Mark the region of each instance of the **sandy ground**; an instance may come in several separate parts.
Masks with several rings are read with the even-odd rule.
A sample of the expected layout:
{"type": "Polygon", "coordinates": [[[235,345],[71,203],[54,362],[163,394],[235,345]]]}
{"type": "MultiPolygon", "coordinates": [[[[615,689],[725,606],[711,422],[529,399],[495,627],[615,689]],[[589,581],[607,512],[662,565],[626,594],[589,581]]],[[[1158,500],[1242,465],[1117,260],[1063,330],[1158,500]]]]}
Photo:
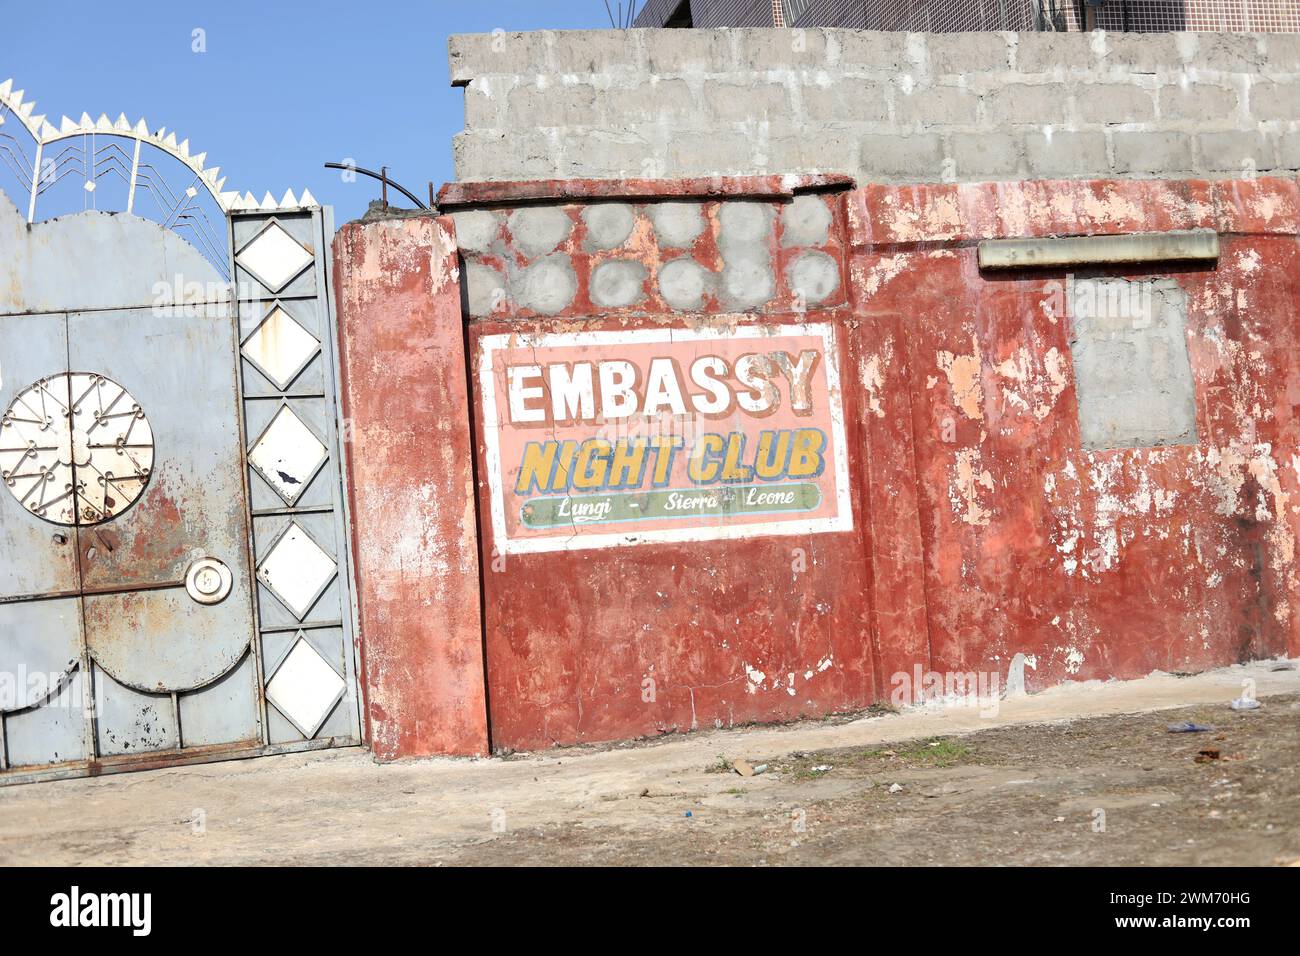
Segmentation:
{"type": "Polygon", "coordinates": [[[575,748],[486,760],[437,759],[381,766],[357,749],[0,788],[0,864],[713,864],[1289,864],[1300,859],[1300,671],[1273,671],[1268,661],[1186,677],[1156,675],[1139,681],[1075,684],[1001,704],[995,717],[967,707],[701,733],[608,748],[575,748]],[[1253,678],[1262,708],[1238,714],[1226,705],[1253,678]],[[1184,719],[1214,725],[1212,733],[1171,734],[1166,725],[1184,719]],[[770,767],[764,774],[745,778],[726,768],[738,757],[770,767]]]}

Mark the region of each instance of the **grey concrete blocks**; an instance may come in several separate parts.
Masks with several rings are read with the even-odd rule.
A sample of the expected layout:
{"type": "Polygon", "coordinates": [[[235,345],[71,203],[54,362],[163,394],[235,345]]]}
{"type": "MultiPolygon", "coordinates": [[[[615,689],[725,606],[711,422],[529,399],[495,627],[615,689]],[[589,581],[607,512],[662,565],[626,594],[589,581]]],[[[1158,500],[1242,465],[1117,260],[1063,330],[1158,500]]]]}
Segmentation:
{"type": "Polygon", "coordinates": [[[1197,139],[1202,166],[1213,170],[1238,172],[1244,175],[1250,175],[1260,168],[1267,168],[1273,165],[1271,145],[1259,131],[1199,132],[1197,139]]]}
{"type": "Polygon", "coordinates": [[[1010,133],[990,132],[984,133],[956,133],[951,137],[950,150],[955,163],[956,173],[960,178],[1002,178],[1015,175],[1020,169],[1022,151],[1020,138],[1010,133]]]}
{"type": "Polygon", "coordinates": [[[1300,36],[1283,34],[1125,34],[1121,33],[921,34],[854,30],[742,30],[582,31],[454,37],[450,46],[454,81],[466,84],[466,131],[455,139],[456,172],[461,179],[672,177],[845,171],[880,181],[966,180],[1016,175],[1015,154],[1020,174],[1074,176],[1232,175],[1221,163],[1233,130],[1263,133],[1266,149],[1250,151],[1262,172],[1287,171],[1288,135],[1300,119],[1300,36]]]}
{"type": "Polygon", "coordinates": [[[1194,167],[1191,136],[1185,133],[1173,132],[1116,131],[1113,135],[1115,170],[1120,173],[1155,174],[1165,172],[1188,170],[1194,167]]]}
{"type": "Polygon", "coordinates": [[[1070,288],[1071,336],[1070,343],[1077,386],[1081,439],[1085,450],[1196,443],[1195,393],[1186,340],[1187,297],[1175,281],[1169,279],[1140,281],[1106,278],[1073,281],[1070,288]]]}
{"type": "Polygon", "coordinates": [[[573,227],[573,222],[562,208],[551,206],[522,207],[511,213],[507,221],[508,228],[518,247],[531,258],[540,256],[550,252],[567,239],[573,227]]]}
{"type": "Polygon", "coordinates": [[[552,315],[560,312],[572,302],[577,290],[577,281],[572,262],[561,253],[537,260],[512,278],[511,288],[515,302],[520,306],[544,315],[552,315]]]}
{"type": "Polygon", "coordinates": [[[507,284],[505,278],[498,270],[476,262],[468,262],[462,275],[470,315],[478,317],[491,315],[505,303],[507,296],[507,284]]]}
{"type": "Polygon", "coordinates": [[[803,194],[796,197],[781,210],[782,233],[781,244],[785,247],[818,246],[827,242],[832,221],[832,214],[830,208],[822,197],[814,194],[803,194]]]}
{"type": "Polygon", "coordinates": [[[838,262],[831,256],[818,250],[807,250],[796,256],[787,266],[786,275],[788,285],[808,305],[815,305],[824,301],[840,287],[840,272],[838,262]]]}
{"type": "Polygon", "coordinates": [[[1287,82],[1260,82],[1251,86],[1249,96],[1251,114],[1257,120],[1300,120],[1300,79],[1287,82]]]}
{"type": "Polygon", "coordinates": [[[1180,82],[1160,87],[1158,95],[1158,102],[1161,119],[1169,121],[1191,121],[1195,122],[1214,121],[1221,122],[1234,119],[1239,108],[1239,97],[1236,89],[1202,83],[1185,83],[1180,82]]]}
{"type": "Polygon", "coordinates": [[[690,247],[705,228],[702,205],[697,202],[669,201],[650,205],[648,209],[658,244],[662,248],[674,249],[690,247]]]}
{"type": "Polygon", "coordinates": [[[867,179],[880,176],[905,176],[933,179],[942,165],[945,154],[941,137],[934,133],[921,133],[912,135],[868,134],[861,139],[860,166],[867,179]]]}
{"type": "Polygon", "coordinates": [[[1030,176],[1037,178],[1067,178],[1101,174],[1109,169],[1105,134],[1099,131],[1077,132],[1053,129],[1049,131],[1030,131],[1025,136],[1025,153],[1030,176]]]}
{"type": "Polygon", "coordinates": [[[983,98],[986,117],[990,125],[1001,126],[1023,124],[1051,124],[1064,122],[1071,88],[1061,82],[1040,84],[1012,84],[989,91],[983,98]]]}
{"type": "Polygon", "coordinates": [[[1137,86],[1118,84],[1088,84],[1077,87],[1075,91],[1075,117],[1078,122],[1093,124],[1127,124],[1147,122],[1155,118],[1155,104],[1152,92],[1137,86]]]}
{"type": "Polygon", "coordinates": [[[592,272],[590,283],[590,296],[594,305],[610,308],[621,308],[634,305],[645,299],[646,266],[637,260],[611,260],[597,265],[592,272]]]}
{"type": "Polygon", "coordinates": [[[1006,71],[1009,67],[1010,50],[1006,34],[986,32],[929,34],[925,38],[930,70],[935,75],[946,75],[1006,71]]]}
{"type": "Polygon", "coordinates": [[[628,239],[635,225],[636,217],[633,208],[629,205],[621,203],[600,203],[586,206],[580,214],[587,228],[587,233],[584,244],[587,251],[600,251],[621,247],[628,239]]]}
{"type": "Polygon", "coordinates": [[[465,251],[484,253],[490,250],[500,231],[502,219],[500,214],[486,210],[475,210],[452,214],[458,248],[465,251]]]}
{"type": "Polygon", "coordinates": [[[659,294],[671,308],[680,311],[697,311],[702,307],[706,295],[712,291],[715,283],[715,276],[696,261],[688,257],[668,261],[660,267],[658,276],[659,294]]]}
{"type": "Polygon", "coordinates": [[[719,231],[717,240],[724,264],[721,279],[720,299],[725,308],[737,310],[751,310],[762,306],[772,298],[775,292],[775,276],[773,270],[771,241],[774,210],[770,204],[762,202],[732,201],[721,205],[718,212],[719,231]]]}

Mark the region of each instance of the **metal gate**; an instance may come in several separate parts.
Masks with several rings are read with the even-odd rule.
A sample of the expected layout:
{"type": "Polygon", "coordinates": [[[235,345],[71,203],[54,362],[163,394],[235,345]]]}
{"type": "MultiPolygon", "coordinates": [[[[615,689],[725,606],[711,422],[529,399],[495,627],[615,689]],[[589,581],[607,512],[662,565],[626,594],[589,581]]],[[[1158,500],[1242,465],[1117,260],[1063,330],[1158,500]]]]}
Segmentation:
{"type": "MultiPolygon", "coordinates": [[[[106,129],[88,118],[89,129],[25,123],[36,144],[29,175],[26,232],[4,228],[20,212],[0,195],[0,253],[10,269],[0,328],[0,784],[361,742],[335,388],[334,320],[327,275],[331,216],[307,194],[278,201],[220,192],[214,171],[143,124],[106,129]],[[150,183],[156,222],[87,214],[35,222],[36,207],[64,176],[42,176],[41,152],[56,145],[78,159],[86,194],[107,179],[97,161],[109,136],[125,140],[134,157],[128,210],[147,181],[140,146],[147,145],[185,163],[200,187],[166,189],[160,177],[150,183]],[[180,222],[195,228],[188,248],[176,235],[180,222]]],[[[26,115],[6,84],[0,87],[0,120],[26,115]]]]}

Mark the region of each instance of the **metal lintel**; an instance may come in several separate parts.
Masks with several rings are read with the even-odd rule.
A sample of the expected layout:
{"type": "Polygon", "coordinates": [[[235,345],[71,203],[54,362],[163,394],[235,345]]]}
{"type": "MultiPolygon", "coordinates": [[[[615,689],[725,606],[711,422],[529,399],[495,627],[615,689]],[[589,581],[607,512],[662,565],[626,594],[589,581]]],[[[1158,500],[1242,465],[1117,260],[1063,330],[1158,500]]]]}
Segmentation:
{"type": "Polygon", "coordinates": [[[1082,237],[994,239],[981,241],[978,247],[978,263],[981,268],[994,269],[1121,264],[1146,262],[1211,261],[1219,258],[1219,240],[1217,232],[1201,230],[1082,237]]]}

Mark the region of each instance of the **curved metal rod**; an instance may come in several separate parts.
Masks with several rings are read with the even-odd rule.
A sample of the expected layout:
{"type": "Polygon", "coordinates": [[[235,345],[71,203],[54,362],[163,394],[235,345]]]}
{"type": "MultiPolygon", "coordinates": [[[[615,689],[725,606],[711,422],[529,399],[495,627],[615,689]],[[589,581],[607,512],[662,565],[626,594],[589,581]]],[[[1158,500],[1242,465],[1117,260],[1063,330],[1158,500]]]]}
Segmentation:
{"type": "Polygon", "coordinates": [[[380,173],[354,165],[329,162],[323,165],[328,168],[358,172],[369,176],[395,188],[414,203],[418,209],[428,209],[428,206],[409,191],[383,173],[380,173]]]}

